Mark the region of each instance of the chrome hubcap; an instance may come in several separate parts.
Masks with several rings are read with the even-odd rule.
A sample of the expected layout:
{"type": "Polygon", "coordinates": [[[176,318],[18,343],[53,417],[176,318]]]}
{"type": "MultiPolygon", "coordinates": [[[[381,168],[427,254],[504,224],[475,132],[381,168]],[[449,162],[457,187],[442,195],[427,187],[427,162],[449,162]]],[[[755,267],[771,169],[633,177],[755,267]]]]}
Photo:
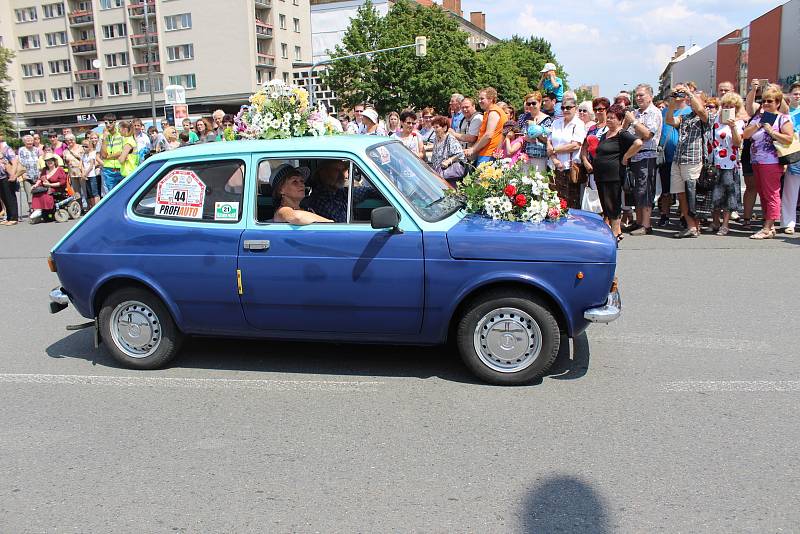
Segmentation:
{"type": "Polygon", "coordinates": [[[154,311],[146,305],[137,301],[127,301],[118,305],[112,313],[110,326],[112,339],[116,346],[130,357],[137,358],[143,358],[153,354],[158,347],[162,337],[162,330],[160,322],[154,311]]]}
{"type": "Polygon", "coordinates": [[[474,347],[481,361],[490,368],[498,372],[509,373],[521,371],[531,365],[541,353],[542,335],[539,326],[530,315],[516,308],[500,308],[491,311],[479,320],[474,332],[474,347]]]}

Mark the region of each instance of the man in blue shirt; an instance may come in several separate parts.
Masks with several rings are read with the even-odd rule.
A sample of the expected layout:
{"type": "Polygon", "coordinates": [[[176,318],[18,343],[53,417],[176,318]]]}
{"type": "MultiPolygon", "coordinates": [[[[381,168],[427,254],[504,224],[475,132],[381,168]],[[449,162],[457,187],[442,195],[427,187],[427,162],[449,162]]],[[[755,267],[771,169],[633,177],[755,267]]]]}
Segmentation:
{"type": "MultiPolygon", "coordinates": [[[[797,206],[800,193],[800,162],[788,166],[784,179],[784,183],[782,197],[782,215],[781,217],[785,233],[791,235],[795,233],[797,206]]],[[[789,93],[789,114],[793,123],[795,134],[800,133],[800,82],[796,82],[791,85],[789,93]]]]}
{"type": "Polygon", "coordinates": [[[562,116],[561,107],[561,103],[563,99],[564,91],[564,87],[563,80],[556,75],[556,68],[555,64],[549,62],[546,63],[541,71],[542,76],[539,85],[539,89],[543,91],[545,94],[552,93],[556,95],[555,112],[555,117],[559,117],[562,116]]]}
{"type": "MultiPolygon", "coordinates": [[[[659,200],[659,204],[660,218],[657,224],[660,228],[668,225],[670,208],[673,203],[673,197],[670,193],[671,181],[671,172],[672,164],[678,142],[679,134],[678,129],[672,126],[667,124],[666,119],[667,108],[662,109],[662,127],[659,147],[663,150],[664,162],[658,166],[661,188],[661,194],[659,200]]],[[[687,104],[684,98],[672,115],[676,117],[689,114],[692,110],[687,104]]]]}
{"type": "Polygon", "coordinates": [[[458,131],[464,118],[464,115],[461,109],[461,106],[465,96],[459,93],[452,93],[449,104],[449,108],[451,124],[450,126],[453,131],[458,131]]]}

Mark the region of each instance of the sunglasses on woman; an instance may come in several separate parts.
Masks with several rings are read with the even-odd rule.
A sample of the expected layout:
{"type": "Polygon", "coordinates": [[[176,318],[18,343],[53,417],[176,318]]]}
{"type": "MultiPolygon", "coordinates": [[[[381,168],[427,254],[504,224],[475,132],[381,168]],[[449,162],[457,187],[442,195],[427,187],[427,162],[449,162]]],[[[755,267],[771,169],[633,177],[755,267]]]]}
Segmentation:
{"type": "Polygon", "coordinates": [[[534,106],[538,104],[538,101],[532,101],[524,103],[529,106],[534,106]]]}
{"type": "Polygon", "coordinates": [[[564,110],[568,110],[575,109],[576,106],[564,106],[562,107],[564,110]]]}
{"type": "Polygon", "coordinates": [[[777,103],[777,101],[772,99],[765,99],[761,102],[764,103],[768,103],[772,104],[773,103],[777,103]]]}
{"type": "Polygon", "coordinates": [[[604,112],[608,109],[604,107],[597,107],[593,109],[595,113],[600,112],[604,112]]]}

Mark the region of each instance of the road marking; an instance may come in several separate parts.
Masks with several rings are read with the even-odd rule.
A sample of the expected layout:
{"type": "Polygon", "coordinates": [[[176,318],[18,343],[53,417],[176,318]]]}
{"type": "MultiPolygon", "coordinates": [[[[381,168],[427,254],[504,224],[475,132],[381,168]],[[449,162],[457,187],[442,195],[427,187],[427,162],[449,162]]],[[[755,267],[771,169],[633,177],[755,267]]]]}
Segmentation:
{"type": "Polygon", "coordinates": [[[672,392],[800,392],[800,381],[769,381],[765,380],[743,381],[712,381],[690,380],[684,380],[665,383],[661,387],[661,391],[672,392]]]}
{"type": "Polygon", "coordinates": [[[616,343],[625,345],[634,344],[676,347],[690,349],[702,349],[720,351],[745,352],[770,352],[774,351],[773,345],[769,343],[742,339],[718,338],[691,336],[679,336],[655,333],[647,334],[638,334],[628,333],[616,335],[612,332],[605,332],[601,329],[593,329],[587,333],[589,341],[598,341],[616,343]]]}
{"type": "Polygon", "coordinates": [[[375,381],[295,380],[251,379],[159,377],[116,376],[32,374],[0,374],[0,383],[27,384],[87,385],[124,387],[155,387],[201,389],[249,389],[267,391],[374,391],[385,382],[375,381]]]}

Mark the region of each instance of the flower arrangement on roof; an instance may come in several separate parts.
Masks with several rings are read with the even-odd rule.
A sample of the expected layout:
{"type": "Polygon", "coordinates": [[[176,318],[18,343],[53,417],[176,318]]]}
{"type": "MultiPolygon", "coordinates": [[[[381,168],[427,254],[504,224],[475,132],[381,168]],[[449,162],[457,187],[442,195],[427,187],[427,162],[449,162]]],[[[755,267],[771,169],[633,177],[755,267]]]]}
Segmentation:
{"type": "Polygon", "coordinates": [[[242,107],[234,120],[236,135],[242,139],[279,139],[306,136],[332,135],[341,132],[341,126],[336,119],[328,115],[323,104],[316,108],[309,107],[309,93],[303,88],[286,84],[280,80],[271,80],[249,97],[249,104],[242,107]]]}
{"type": "Polygon", "coordinates": [[[495,220],[540,222],[546,220],[554,221],[567,215],[567,201],[559,198],[556,192],[549,188],[550,178],[538,172],[529,173],[525,169],[526,158],[514,163],[507,159],[481,163],[473,172],[466,176],[458,186],[455,194],[465,199],[467,212],[482,214],[495,220]]]}

